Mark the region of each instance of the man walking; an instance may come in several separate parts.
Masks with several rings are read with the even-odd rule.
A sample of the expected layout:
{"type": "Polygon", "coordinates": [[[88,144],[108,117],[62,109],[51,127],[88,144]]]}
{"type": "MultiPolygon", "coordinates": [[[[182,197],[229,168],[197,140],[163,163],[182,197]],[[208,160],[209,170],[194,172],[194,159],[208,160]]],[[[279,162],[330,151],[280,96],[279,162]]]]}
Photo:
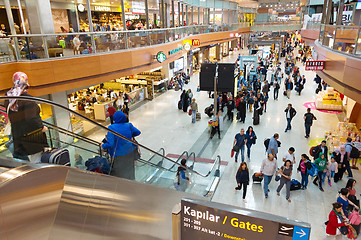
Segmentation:
{"type": "Polygon", "coordinates": [[[290,99],[290,95],[293,88],[293,84],[291,78],[290,80],[290,75],[287,76],[289,77],[285,80],[285,84],[286,94],[287,98],[290,99]]]}
{"type": "Polygon", "coordinates": [[[277,164],[276,160],[273,155],[274,154],[268,154],[268,158],[264,159],[262,163],[260,172],[263,174],[264,178],[264,188],[265,198],[268,198],[268,194],[269,190],[268,187],[277,168],[277,164]]]}
{"type": "Polygon", "coordinates": [[[245,134],[245,130],[242,128],[240,132],[235,135],[235,137],[233,145],[233,149],[236,153],[235,154],[235,162],[239,161],[238,160],[238,157],[240,151],[241,153],[241,161],[244,162],[244,156],[245,146],[247,142],[246,136],[245,134]]]}
{"type": "Polygon", "coordinates": [[[272,138],[270,138],[267,150],[267,154],[272,154],[274,158],[276,158],[277,160],[278,146],[278,141],[277,141],[279,137],[279,134],[277,133],[276,132],[272,138]]]}
{"type": "Polygon", "coordinates": [[[311,127],[313,123],[313,120],[317,120],[315,116],[314,116],[312,112],[311,114],[311,109],[309,108],[307,108],[307,114],[306,112],[304,116],[305,124],[305,134],[306,132],[305,138],[309,138],[310,132],[311,127]]]}
{"type": "Polygon", "coordinates": [[[196,115],[198,111],[198,106],[195,100],[195,98],[192,99],[191,107],[191,111],[192,123],[195,123],[196,121],[196,115]]]}
{"type": "Polygon", "coordinates": [[[289,103],[287,108],[285,110],[287,122],[287,126],[285,130],[285,132],[286,132],[292,128],[291,125],[291,121],[296,114],[296,110],[291,106],[293,105],[289,103]]]}

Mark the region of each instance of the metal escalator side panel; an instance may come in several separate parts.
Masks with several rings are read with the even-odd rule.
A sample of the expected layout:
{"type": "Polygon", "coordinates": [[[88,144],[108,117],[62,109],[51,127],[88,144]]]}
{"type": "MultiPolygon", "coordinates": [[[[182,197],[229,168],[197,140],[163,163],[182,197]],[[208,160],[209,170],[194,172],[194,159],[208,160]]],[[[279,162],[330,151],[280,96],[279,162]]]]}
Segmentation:
{"type": "Polygon", "coordinates": [[[23,166],[16,169],[9,170],[8,178],[0,184],[0,212],[1,216],[0,229],[0,236],[7,236],[3,239],[16,240],[24,240],[31,239],[44,240],[49,239],[49,234],[55,218],[67,173],[69,168],[59,167],[31,168],[33,166],[23,166]]]}

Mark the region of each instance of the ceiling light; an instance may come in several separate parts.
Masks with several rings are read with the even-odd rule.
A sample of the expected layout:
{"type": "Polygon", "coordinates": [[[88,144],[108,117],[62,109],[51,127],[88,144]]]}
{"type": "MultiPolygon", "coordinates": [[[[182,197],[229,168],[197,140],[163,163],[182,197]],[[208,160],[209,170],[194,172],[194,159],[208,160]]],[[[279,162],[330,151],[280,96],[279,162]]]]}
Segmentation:
{"type": "Polygon", "coordinates": [[[269,6],[272,7],[272,5],[269,6]]]}
{"type": "Polygon", "coordinates": [[[269,7],[269,5],[266,5],[266,7],[269,7]]]}

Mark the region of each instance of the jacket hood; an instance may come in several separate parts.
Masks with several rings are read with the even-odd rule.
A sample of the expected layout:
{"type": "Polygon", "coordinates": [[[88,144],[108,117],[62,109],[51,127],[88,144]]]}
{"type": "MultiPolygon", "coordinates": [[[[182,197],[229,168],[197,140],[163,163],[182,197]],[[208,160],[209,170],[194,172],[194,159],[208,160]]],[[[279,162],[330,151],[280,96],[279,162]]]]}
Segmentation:
{"type": "Polygon", "coordinates": [[[321,158],[322,157],[320,156],[325,155],[322,151],[319,155],[320,160],[321,158]]]}
{"type": "Polygon", "coordinates": [[[117,111],[116,113],[115,111],[113,118],[115,123],[126,123],[126,115],[121,111],[117,111]]]}

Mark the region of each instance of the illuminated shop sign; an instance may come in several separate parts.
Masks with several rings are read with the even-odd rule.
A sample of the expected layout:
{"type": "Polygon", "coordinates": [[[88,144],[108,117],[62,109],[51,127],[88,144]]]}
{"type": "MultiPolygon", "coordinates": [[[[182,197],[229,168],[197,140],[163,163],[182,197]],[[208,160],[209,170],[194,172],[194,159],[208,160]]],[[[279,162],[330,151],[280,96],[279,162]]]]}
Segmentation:
{"type": "Polygon", "coordinates": [[[110,12],[111,10],[111,8],[107,6],[94,6],[94,10],[97,11],[105,11],[110,12]]]}
{"type": "Polygon", "coordinates": [[[324,70],[325,62],[326,61],[306,61],[306,63],[305,70],[308,71],[320,71],[324,70]]]}
{"type": "Polygon", "coordinates": [[[166,54],[163,52],[158,52],[156,56],[157,61],[160,63],[164,62],[166,59],[166,54]]]}
{"type": "Polygon", "coordinates": [[[180,47],[179,47],[175,49],[169,51],[169,55],[171,55],[179,52],[183,50],[183,46],[182,46],[180,47]]]}

